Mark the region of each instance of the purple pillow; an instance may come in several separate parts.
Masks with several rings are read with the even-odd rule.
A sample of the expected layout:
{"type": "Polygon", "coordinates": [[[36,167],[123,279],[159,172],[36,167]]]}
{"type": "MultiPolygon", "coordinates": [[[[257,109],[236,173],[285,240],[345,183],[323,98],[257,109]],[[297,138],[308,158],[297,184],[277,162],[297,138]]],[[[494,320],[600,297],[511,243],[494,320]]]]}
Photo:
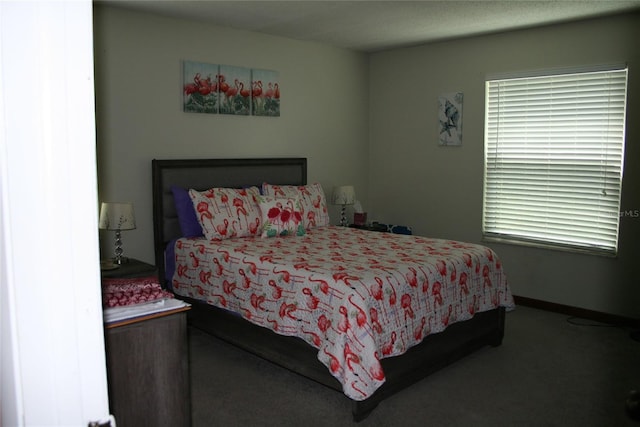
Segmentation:
{"type": "Polygon", "coordinates": [[[201,225],[199,224],[192,201],[187,190],[183,188],[172,185],[171,189],[174,197],[174,201],[180,227],[184,237],[200,237],[204,236],[201,225]]]}

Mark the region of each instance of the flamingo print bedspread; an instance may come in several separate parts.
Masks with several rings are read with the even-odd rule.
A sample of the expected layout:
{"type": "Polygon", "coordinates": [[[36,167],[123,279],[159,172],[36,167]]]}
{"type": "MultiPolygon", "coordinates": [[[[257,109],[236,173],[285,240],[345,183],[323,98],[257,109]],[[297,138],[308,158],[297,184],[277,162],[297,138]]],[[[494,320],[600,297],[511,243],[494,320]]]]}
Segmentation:
{"type": "Polygon", "coordinates": [[[302,237],[269,238],[249,237],[217,241],[189,238],[178,239],[175,250],[176,270],[173,277],[173,289],[177,294],[206,301],[211,304],[239,313],[247,320],[281,334],[298,336],[318,349],[318,358],[341,383],[345,394],[353,400],[364,400],[385,382],[385,375],[379,362],[381,358],[400,355],[432,333],[440,332],[452,323],[469,319],[476,313],[502,306],[512,308],[514,304],[500,260],[492,250],[480,245],[415,236],[367,231],[344,227],[330,226],[312,229],[302,237]]]}

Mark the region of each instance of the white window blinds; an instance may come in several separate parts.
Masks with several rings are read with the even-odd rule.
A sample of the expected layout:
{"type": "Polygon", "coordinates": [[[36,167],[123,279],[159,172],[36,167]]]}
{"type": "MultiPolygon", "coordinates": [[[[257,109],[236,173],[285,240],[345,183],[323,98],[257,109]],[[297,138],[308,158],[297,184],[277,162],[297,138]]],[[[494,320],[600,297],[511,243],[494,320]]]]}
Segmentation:
{"type": "Polygon", "coordinates": [[[615,254],[617,248],[620,201],[624,146],[627,68],[604,71],[494,80],[486,81],[485,167],[483,221],[483,233],[486,239],[566,247],[582,250],[615,254]]]}

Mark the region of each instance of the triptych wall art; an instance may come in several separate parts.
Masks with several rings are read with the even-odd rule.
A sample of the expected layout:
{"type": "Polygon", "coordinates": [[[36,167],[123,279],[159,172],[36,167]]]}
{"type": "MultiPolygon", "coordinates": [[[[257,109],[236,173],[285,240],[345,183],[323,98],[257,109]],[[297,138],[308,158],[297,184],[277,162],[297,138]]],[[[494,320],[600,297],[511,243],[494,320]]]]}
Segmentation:
{"type": "Polygon", "coordinates": [[[444,94],[438,97],[439,131],[439,145],[446,146],[458,146],[462,145],[462,117],[463,95],[462,91],[453,93],[444,94]]]}
{"type": "Polygon", "coordinates": [[[276,117],[280,116],[280,89],[278,72],[272,70],[252,69],[236,66],[212,64],[189,61],[183,61],[183,111],[194,113],[244,115],[265,116],[276,117]]]}

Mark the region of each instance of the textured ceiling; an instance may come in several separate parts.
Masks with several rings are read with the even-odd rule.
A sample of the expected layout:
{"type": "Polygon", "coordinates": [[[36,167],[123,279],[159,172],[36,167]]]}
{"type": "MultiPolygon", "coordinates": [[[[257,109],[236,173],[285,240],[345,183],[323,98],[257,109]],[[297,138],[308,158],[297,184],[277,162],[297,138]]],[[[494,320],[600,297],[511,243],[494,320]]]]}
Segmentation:
{"type": "Polygon", "coordinates": [[[530,1],[526,0],[496,1],[489,0],[457,1],[284,1],[145,0],[99,0],[94,3],[130,8],[134,10],[205,22],[222,26],[308,41],[313,41],[365,52],[371,52],[449,39],[582,19],[640,9],[640,0],[574,0],[530,1]]]}

